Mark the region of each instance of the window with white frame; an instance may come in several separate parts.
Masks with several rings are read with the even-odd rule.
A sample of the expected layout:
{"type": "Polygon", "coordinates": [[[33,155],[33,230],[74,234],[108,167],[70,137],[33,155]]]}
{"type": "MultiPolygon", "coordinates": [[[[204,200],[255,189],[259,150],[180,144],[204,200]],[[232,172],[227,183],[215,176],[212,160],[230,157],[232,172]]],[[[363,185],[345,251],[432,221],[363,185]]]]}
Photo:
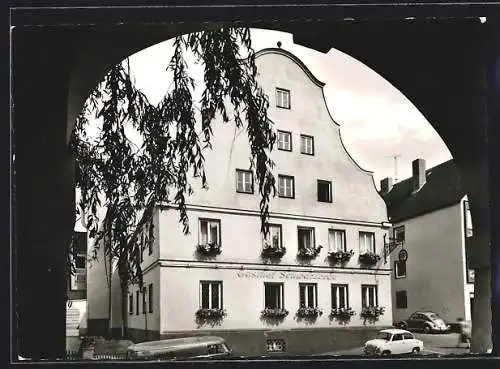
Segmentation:
{"type": "Polygon", "coordinates": [[[405,278],[406,276],[406,261],[400,260],[396,260],[398,261],[394,261],[394,271],[395,277],[396,279],[405,278]]]}
{"type": "Polygon", "coordinates": [[[290,101],[290,91],[285,89],[280,88],[276,88],[276,106],[280,108],[289,109],[290,109],[291,106],[290,101]]]}
{"type": "Polygon", "coordinates": [[[291,132],[286,131],[278,130],[277,135],[278,150],[287,151],[292,151],[292,139],[291,132]]]}
{"type": "Polygon", "coordinates": [[[344,284],[332,284],[331,286],[332,304],[332,309],[344,308],[348,308],[349,307],[348,300],[348,285],[344,284]]]}
{"type": "Polygon", "coordinates": [[[278,177],[278,191],[279,197],[290,198],[294,198],[294,176],[280,175],[278,177]]]}
{"type": "Polygon", "coordinates": [[[148,289],[148,297],[149,313],[153,313],[153,300],[154,302],[153,295],[153,285],[154,284],[150,283],[148,289]]]}
{"type": "Polygon", "coordinates": [[[328,239],[329,247],[329,251],[331,252],[346,251],[346,243],[345,232],[344,230],[330,229],[329,230],[328,239]]]}
{"type": "Polygon", "coordinates": [[[147,291],[145,287],[144,286],[142,293],[142,300],[143,304],[142,302],[143,308],[143,314],[146,314],[147,310],[147,304],[146,295],[147,291]]]}
{"type": "Polygon", "coordinates": [[[200,302],[201,308],[210,309],[222,309],[223,304],[222,297],[222,281],[200,281],[200,302]]]}
{"type": "Polygon", "coordinates": [[[377,285],[362,285],[361,289],[362,295],[362,307],[373,307],[378,305],[378,290],[377,285]]]}
{"type": "Polygon", "coordinates": [[[315,241],[314,228],[306,227],[298,227],[298,248],[301,249],[311,249],[315,248],[315,241]]]}
{"type": "Polygon", "coordinates": [[[199,219],[199,243],[202,245],[212,244],[216,244],[220,245],[220,220],[216,219],[199,219]]]}
{"type": "Polygon", "coordinates": [[[375,253],[375,234],[371,232],[359,232],[359,247],[360,253],[369,253],[367,252],[375,253]]]}
{"type": "Polygon", "coordinates": [[[278,309],[284,309],[284,292],[283,283],[270,283],[264,282],[264,302],[265,308],[278,309]]]}
{"type": "Polygon", "coordinates": [[[394,240],[397,242],[404,242],[405,240],[405,226],[403,225],[401,226],[395,227],[393,232],[394,236],[394,240]]]}
{"type": "Polygon", "coordinates": [[[136,315],[139,315],[140,299],[140,292],[138,289],[136,292],[136,315]]]}
{"type": "Polygon", "coordinates": [[[281,248],[282,246],[282,229],[281,225],[275,224],[270,224],[269,227],[269,232],[266,238],[264,238],[264,243],[274,248],[281,248]]]}
{"type": "Polygon", "coordinates": [[[129,315],[133,315],[134,309],[134,299],[133,294],[130,293],[129,296],[129,315]]]}
{"type": "Polygon", "coordinates": [[[252,171],[247,170],[243,170],[237,169],[236,172],[236,191],[242,193],[252,193],[254,192],[253,179],[253,175],[252,171]]]}
{"type": "Polygon", "coordinates": [[[321,180],[317,180],[317,200],[320,202],[326,202],[331,203],[332,201],[332,183],[331,181],[321,180]]]}
{"type": "Polygon", "coordinates": [[[396,309],[406,309],[407,307],[407,291],[405,290],[403,291],[396,291],[396,309]]]}
{"type": "Polygon", "coordinates": [[[311,136],[302,134],[300,137],[300,149],[302,154],[313,155],[314,155],[314,138],[311,136]]]}
{"type": "Polygon", "coordinates": [[[313,308],[317,307],[317,284],[307,283],[299,283],[299,287],[300,307],[306,307],[313,308]]]}

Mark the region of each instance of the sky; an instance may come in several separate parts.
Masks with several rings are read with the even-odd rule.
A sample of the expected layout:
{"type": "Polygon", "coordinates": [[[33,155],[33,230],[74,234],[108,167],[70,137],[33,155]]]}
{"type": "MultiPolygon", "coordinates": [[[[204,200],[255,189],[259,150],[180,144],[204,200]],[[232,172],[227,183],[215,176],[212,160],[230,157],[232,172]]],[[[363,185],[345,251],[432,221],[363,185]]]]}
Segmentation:
{"type": "MultiPolygon", "coordinates": [[[[400,180],[411,176],[411,163],[414,159],[421,158],[426,160],[427,169],[453,158],[443,141],[425,118],[407,98],[377,73],[358,61],[343,53],[334,49],[325,54],[293,43],[293,35],[281,32],[255,29],[251,31],[252,43],[254,50],[270,47],[277,47],[277,42],[281,41],[281,47],[297,56],[319,80],[325,83],[324,92],[327,105],[332,117],[340,126],[341,137],[348,152],[363,169],[373,172],[375,182],[378,188],[380,180],[386,177],[396,177],[400,180]],[[394,156],[398,156],[396,169],[394,156]]],[[[159,102],[171,81],[166,71],[166,67],[172,54],[172,41],[167,41],[143,50],[130,57],[130,65],[137,87],[143,91],[151,102],[155,103],[159,102]]],[[[194,76],[202,76],[201,66],[190,66],[194,76]]]]}

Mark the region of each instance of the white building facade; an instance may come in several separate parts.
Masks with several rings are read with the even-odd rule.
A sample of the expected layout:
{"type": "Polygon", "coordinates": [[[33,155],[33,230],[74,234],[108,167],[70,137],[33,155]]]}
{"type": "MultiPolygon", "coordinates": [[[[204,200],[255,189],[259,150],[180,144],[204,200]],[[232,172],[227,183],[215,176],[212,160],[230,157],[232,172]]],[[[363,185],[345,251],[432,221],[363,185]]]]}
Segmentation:
{"type": "MultiPolygon", "coordinates": [[[[277,140],[273,154],[277,193],[270,203],[270,236],[264,241],[260,228],[258,187],[249,166],[250,150],[245,130],[218,121],[214,122],[213,150],[204,152],[209,189],[194,188],[194,194],[187,199],[191,233],[184,235],[176,208],[164,203],[157,207],[154,218],[155,244],[143,254],[145,292],[133,286],[129,290],[127,325],[135,340],[185,336],[210,333],[225,337],[236,353],[247,355],[260,355],[273,352],[310,353],[357,345],[375,330],[392,324],[391,280],[390,265],[383,262],[383,241],[388,229],[386,204],[376,190],[371,173],[361,169],[346,152],[340,137],[339,127],[330,116],[323,95],[323,83],[317,80],[299,59],[283,49],[265,49],[256,54],[260,85],[270,98],[269,116],[277,132],[277,140]],[[350,308],[355,314],[346,321],[330,315],[332,309],[350,308]],[[383,313],[370,320],[360,316],[364,307],[366,312],[383,308],[383,313]],[[346,259],[343,263],[332,262],[329,252],[342,252],[346,259]],[[358,257],[366,253],[373,262],[361,264],[358,257]],[[265,252],[274,252],[273,258],[265,252]]],[[[121,319],[112,317],[113,325],[121,319]]],[[[119,314],[118,307],[112,314],[119,314]]]]}
{"type": "Polygon", "coordinates": [[[387,202],[389,214],[393,223],[393,239],[401,243],[392,252],[390,257],[392,269],[393,317],[395,322],[407,319],[414,311],[433,311],[453,325],[459,317],[470,321],[472,305],[474,297],[474,279],[473,270],[468,267],[467,258],[468,239],[472,236],[472,223],[467,198],[462,189],[459,176],[452,160],[425,171],[425,161],[418,159],[413,163],[414,177],[391,186],[388,179],[383,180],[381,187],[387,202]],[[406,261],[400,261],[398,255],[402,247],[407,251],[408,257],[406,261]],[[421,171],[426,174],[419,182],[418,178],[421,171]]]}

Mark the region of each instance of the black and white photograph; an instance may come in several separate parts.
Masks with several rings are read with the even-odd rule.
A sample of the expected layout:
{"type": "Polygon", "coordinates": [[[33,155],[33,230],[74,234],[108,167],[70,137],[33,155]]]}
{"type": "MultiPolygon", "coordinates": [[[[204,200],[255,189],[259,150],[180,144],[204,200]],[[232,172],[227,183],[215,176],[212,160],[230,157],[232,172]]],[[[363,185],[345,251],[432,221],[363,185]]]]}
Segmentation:
{"type": "Polygon", "coordinates": [[[10,8],[11,160],[11,362],[154,362],[300,359],[341,360],[492,358],[497,354],[499,238],[494,235],[498,164],[492,163],[492,148],[499,143],[500,20],[490,16],[491,7],[469,7],[468,15],[456,13],[457,7],[396,8],[386,17],[374,4],[356,7],[271,5],[269,14],[262,6],[197,6],[195,17],[183,19],[190,7],[125,8],[10,8]]]}

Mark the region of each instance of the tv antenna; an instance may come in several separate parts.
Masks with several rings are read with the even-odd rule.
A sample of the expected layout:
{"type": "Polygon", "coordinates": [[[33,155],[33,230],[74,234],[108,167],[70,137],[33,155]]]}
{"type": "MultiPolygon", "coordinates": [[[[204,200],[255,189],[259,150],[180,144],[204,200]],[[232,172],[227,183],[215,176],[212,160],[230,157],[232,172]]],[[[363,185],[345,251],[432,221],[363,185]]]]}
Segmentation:
{"type": "Polygon", "coordinates": [[[394,162],[394,182],[397,182],[397,161],[400,156],[401,158],[401,154],[393,154],[395,155],[386,156],[386,158],[392,158],[394,162]]]}

